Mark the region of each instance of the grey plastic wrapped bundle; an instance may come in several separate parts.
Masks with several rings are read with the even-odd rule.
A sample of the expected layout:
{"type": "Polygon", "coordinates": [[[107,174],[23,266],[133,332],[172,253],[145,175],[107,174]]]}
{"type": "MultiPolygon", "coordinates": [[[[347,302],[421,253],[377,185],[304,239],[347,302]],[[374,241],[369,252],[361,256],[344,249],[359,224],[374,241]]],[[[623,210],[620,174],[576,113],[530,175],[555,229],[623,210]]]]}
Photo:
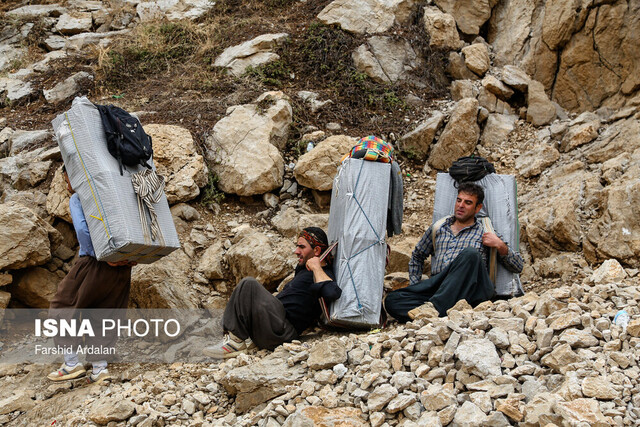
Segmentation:
{"type": "MultiPolygon", "coordinates": [[[[515,251],[519,251],[519,231],[516,181],[514,176],[491,173],[480,180],[474,182],[482,187],[485,193],[485,199],[482,208],[477,216],[481,217],[486,216],[490,218],[494,228],[503,238],[506,243],[515,251]]],[[[457,190],[454,179],[447,173],[438,173],[436,181],[436,187],[433,218],[434,222],[446,216],[452,215],[457,197],[457,190]]],[[[523,294],[523,288],[518,274],[509,271],[498,262],[495,288],[497,294],[502,296],[523,294]]]]}
{"type": "Polygon", "coordinates": [[[153,204],[160,232],[154,240],[150,228],[152,219],[147,208],[141,208],[133,188],[132,175],[145,169],[143,166],[126,167],[121,177],[118,161],[109,153],[99,111],[85,96],[74,99],[70,110],[56,117],[52,122],[56,138],[73,188],[79,196],[86,219],[97,260],[114,262],[124,260],[147,264],[155,261],[181,247],[165,194],[161,194],[157,203],[153,204]],[[143,227],[140,213],[142,211],[147,224],[143,227]]]}
{"type": "Polygon", "coordinates": [[[342,296],[331,304],[329,324],[360,328],[379,327],[380,320],[387,247],[385,238],[387,230],[387,220],[391,166],[389,163],[381,163],[349,158],[342,163],[333,182],[328,235],[330,242],[338,241],[334,261],[334,271],[338,285],[342,290],[342,296]]]}

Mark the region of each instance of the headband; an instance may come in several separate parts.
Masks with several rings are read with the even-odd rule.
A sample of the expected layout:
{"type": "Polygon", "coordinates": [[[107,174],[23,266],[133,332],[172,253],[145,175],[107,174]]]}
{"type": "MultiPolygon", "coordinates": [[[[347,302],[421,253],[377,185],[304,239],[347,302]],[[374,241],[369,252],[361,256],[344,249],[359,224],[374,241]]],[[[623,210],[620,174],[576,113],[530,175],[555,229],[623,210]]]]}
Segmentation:
{"type": "Polygon", "coordinates": [[[323,249],[328,247],[328,245],[322,242],[319,237],[312,233],[305,230],[302,230],[300,234],[300,238],[301,237],[308,241],[311,246],[313,247],[318,246],[322,248],[323,249]]]}

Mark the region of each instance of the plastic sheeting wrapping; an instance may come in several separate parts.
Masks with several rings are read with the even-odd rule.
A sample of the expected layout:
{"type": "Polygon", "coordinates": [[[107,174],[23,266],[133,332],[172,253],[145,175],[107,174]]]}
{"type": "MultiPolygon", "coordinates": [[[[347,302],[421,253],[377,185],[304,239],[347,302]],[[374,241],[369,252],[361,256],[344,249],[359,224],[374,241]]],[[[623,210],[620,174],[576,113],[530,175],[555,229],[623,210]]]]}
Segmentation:
{"type": "Polygon", "coordinates": [[[332,242],[338,241],[334,262],[334,271],[338,285],[342,290],[342,296],[332,303],[330,309],[330,321],[345,326],[367,328],[379,326],[380,320],[387,247],[386,240],[389,187],[391,164],[381,163],[349,158],[343,162],[334,180],[331,201],[328,238],[332,242]]]}
{"type": "MultiPolygon", "coordinates": [[[[479,217],[486,216],[490,218],[494,228],[503,238],[506,243],[515,251],[519,251],[519,227],[517,207],[517,189],[515,177],[511,175],[504,175],[492,173],[475,183],[481,186],[485,193],[485,199],[482,208],[478,214],[479,217]]],[[[438,173],[436,181],[436,187],[433,222],[443,217],[453,214],[457,193],[454,179],[447,173],[438,173]]],[[[523,293],[521,282],[518,274],[510,272],[498,262],[495,287],[497,295],[519,295],[523,293]]]]}
{"type": "MultiPolygon", "coordinates": [[[[135,261],[139,263],[151,263],[181,247],[166,197],[163,193],[160,201],[154,205],[164,244],[157,240],[145,239],[141,223],[137,199],[131,180],[131,175],[145,168],[141,166],[125,168],[121,177],[118,161],[109,153],[99,110],[85,97],[74,99],[70,110],[56,117],[52,122],[56,138],[73,188],[79,196],[85,215],[97,259],[112,262],[123,260],[135,261]]],[[[145,207],[148,220],[149,215],[145,207]]]]}

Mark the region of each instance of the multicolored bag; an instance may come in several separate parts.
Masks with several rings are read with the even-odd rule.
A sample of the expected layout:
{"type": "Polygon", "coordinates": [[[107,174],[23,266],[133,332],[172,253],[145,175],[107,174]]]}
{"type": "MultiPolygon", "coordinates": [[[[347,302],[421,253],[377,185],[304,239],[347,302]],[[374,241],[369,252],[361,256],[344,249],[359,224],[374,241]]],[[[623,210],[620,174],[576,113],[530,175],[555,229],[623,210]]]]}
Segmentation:
{"type": "Polygon", "coordinates": [[[376,161],[386,163],[390,163],[395,160],[394,151],[392,145],[377,137],[372,135],[361,138],[358,142],[352,149],[348,156],[344,157],[359,158],[370,161],[376,161]]]}

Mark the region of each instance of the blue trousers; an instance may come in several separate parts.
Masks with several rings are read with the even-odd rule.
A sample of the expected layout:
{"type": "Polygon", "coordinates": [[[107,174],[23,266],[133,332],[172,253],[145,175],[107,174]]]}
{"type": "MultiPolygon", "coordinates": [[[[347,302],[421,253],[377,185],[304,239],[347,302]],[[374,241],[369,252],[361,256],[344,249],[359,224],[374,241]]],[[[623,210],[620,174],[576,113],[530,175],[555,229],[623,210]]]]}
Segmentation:
{"type": "Polygon", "coordinates": [[[464,299],[473,306],[492,298],[494,294],[494,287],[490,279],[482,257],[479,251],[474,248],[467,248],[462,251],[444,270],[428,279],[407,287],[390,292],[387,296],[384,303],[387,313],[403,323],[410,320],[408,312],[413,309],[424,304],[428,301],[432,303],[441,316],[445,316],[448,309],[452,307],[460,300],[464,299]]]}

